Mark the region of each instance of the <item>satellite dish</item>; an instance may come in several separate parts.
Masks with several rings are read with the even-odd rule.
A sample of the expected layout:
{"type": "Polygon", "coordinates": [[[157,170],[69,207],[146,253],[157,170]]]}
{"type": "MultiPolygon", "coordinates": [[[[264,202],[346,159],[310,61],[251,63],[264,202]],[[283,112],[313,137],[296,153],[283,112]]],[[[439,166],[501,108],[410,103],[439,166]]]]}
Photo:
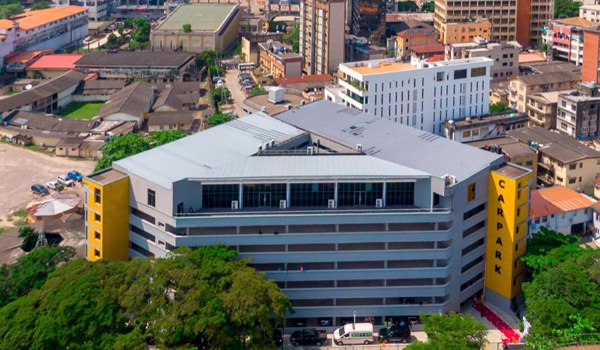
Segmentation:
{"type": "Polygon", "coordinates": [[[29,90],[32,89],[33,86],[31,84],[27,84],[25,87],[25,90],[29,90]]]}

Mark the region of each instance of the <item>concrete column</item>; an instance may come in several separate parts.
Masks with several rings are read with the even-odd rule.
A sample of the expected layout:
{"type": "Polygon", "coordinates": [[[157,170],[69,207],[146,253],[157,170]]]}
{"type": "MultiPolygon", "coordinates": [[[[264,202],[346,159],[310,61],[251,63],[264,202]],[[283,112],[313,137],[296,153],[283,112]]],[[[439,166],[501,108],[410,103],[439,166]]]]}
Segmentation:
{"type": "MultiPolygon", "coordinates": [[[[291,208],[291,185],[290,183],[286,183],[286,201],[288,209],[290,206],[291,208]]],[[[289,225],[287,225],[286,228],[288,231],[289,233],[289,225]]]]}
{"type": "Polygon", "coordinates": [[[243,199],[243,186],[240,182],[239,186],[238,201],[238,208],[242,209],[243,199]]]}
{"type": "Polygon", "coordinates": [[[334,185],[334,198],[336,209],[338,205],[338,184],[337,181],[334,185]]]}
{"type": "Polygon", "coordinates": [[[382,197],[383,203],[383,207],[386,207],[387,203],[386,202],[386,190],[387,186],[386,182],[383,182],[382,197]]]}

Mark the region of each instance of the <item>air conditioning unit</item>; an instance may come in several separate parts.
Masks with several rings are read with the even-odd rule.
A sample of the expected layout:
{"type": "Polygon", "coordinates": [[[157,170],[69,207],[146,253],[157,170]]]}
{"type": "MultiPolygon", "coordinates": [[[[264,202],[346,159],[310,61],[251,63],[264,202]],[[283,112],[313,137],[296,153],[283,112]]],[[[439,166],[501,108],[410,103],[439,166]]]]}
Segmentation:
{"type": "Polygon", "coordinates": [[[287,207],[287,201],[285,200],[280,200],[280,209],[286,209],[287,207]]]}
{"type": "Polygon", "coordinates": [[[307,148],[307,154],[309,155],[313,155],[314,153],[314,147],[310,146],[308,147],[307,148]]]}
{"type": "Polygon", "coordinates": [[[236,200],[235,200],[231,202],[231,209],[235,210],[239,209],[239,202],[236,200]]]}
{"type": "Polygon", "coordinates": [[[379,198],[377,198],[376,201],[376,208],[382,208],[383,206],[383,199],[379,198]]]}
{"type": "Polygon", "coordinates": [[[445,181],[445,186],[451,186],[457,183],[457,181],[456,176],[447,174],[442,177],[445,181]]]}
{"type": "Polygon", "coordinates": [[[334,199],[329,199],[328,202],[328,207],[329,209],[333,209],[336,208],[336,204],[334,199]]]}

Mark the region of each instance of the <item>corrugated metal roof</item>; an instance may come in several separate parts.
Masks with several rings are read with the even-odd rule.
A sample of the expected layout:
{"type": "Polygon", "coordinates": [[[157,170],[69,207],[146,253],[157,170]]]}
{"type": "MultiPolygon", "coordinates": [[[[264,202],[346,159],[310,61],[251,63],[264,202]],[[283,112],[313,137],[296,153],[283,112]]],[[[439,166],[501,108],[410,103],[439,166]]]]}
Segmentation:
{"type": "Polygon", "coordinates": [[[553,187],[531,191],[530,217],[534,218],[571,211],[587,208],[595,204],[595,201],[584,195],[564,186],[555,186],[553,187]]]}
{"type": "Polygon", "coordinates": [[[481,150],[423,131],[402,125],[384,118],[375,117],[354,109],[326,101],[319,101],[273,116],[275,118],[315,134],[320,135],[350,148],[355,149],[358,144],[362,145],[363,152],[369,155],[424,172],[439,177],[447,174],[456,176],[459,181],[465,180],[493,163],[502,162],[502,156],[481,150]]]}

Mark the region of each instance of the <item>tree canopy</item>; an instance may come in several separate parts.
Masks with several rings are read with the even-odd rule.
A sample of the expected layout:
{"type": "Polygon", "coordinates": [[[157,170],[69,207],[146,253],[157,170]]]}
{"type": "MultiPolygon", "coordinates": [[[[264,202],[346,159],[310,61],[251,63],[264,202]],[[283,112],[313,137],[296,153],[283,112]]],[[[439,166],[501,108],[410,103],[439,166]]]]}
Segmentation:
{"type": "Polygon", "coordinates": [[[135,133],[117,136],[109,140],[102,150],[102,157],[97,161],[95,170],[99,170],[107,168],[111,166],[113,162],[142,152],[150,149],[176,140],[186,136],[185,134],[177,130],[167,130],[152,132],[149,137],[145,137],[140,133],[135,133]]]}
{"type": "Polygon", "coordinates": [[[108,36],[106,45],[107,49],[115,49],[119,48],[120,44],[119,43],[119,38],[113,33],[112,33],[108,35],[108,36]]]}
{"type": "Polygon", "coordinates": [[[43,1],[37,1],[39,2],[34,2],[31,6],[31,10],[36,10],[45,9],[49,8],[49,6],[47,2],[43,1]]]}
{"type": "Polygon", "coordinates": [[[37,242],[39,234],[39,233],[35,231],[35,229],[29,226],[24,226],[19,229],[19,238],[23,238],[23,242],[21,244],[20,248],[25,251],[28,252],[32,250],[35,246],[37,242]]]}
{"type": "Polygon", "coordinates": [[[418,11],[418,7],[414,1],[409,0],[407,1],[401,1],[397,3],[398,8],[398,12],[416,12],[418,11]]]}
{"type": "Polygon", "coordinates": [[[24,12],[24,11],[19,1],[7,1],[3,2],[0,2],[0,19],[6,19],[10,17],[24,12]]]}
{"type": "Polygon", "coordinates": [[[149,44],[151,28],[150,22],[148,20],[141,18],[129,18],[124,20],[123,24],[125,28],[133,29],[132,39],[130,42],[130,49],[141,49],[148,48],[149,44]]]}
{"type": "Polygon", "coordinates": [[[294,27],[290,32],[283,35],[283,42],[289,45],[292,45],[292,49],[294,53],[299,53],[299,49],[300,25],[299,23],[296,23],[294,27]]]}
{"type": "Polygon", "coordinates": [[[253,87],[249,92],[248,97],[254,97],[254,96],[267,94],[268,92],[267,90],[261,87],[253,87]]]}
{"type": "Polygon", "coordinates": [[[491,104],[490,103],[489,109],[489,113],[497,113],[506,111],[511,109],[508,105],[502,102],[497,102],[499,103],[491,104]]]}
{"type": "Polygon", "coordinates": [[[427,342],[417,342],[410,345],[406,350],[480,350],[486,342],[487,330],[485,325],[476,321],[473,317],[467,315],[451,312],[448,314],[438,314],[420,315],[424,325],[424,330],[428,338],[427,342]]]}
{"type": "Polygon", "coordinates": [[[535,349],[547,349],[550,343],[540,341],[543,339],[563,343],[571,339],[567,335],[572,335],[579,329],[600,329],[600,251],[588,248],[583,248],[578,245],[578,238],[551,231],[542,226],[541,231],[528,241],[528,252],[522,259],[531,271],[531,280],[523,284],[527,314],[527,319],[532,323],[527,340],[531,347],[535,349]]]}
{"type": "Polygon", "coordinates": [[[0,309],[0,349],[18,350],[23,349],[147,349],[150,345],[159,348],[216,349],[243,349],[245,343],[250,342],[250,347],[260,349],[273,347],[272,340],[263,334],[271,334],[273,326],[284,321],[285,313],[291,309],[290,303],[274,282],[267,280],[244,262],[236,258],[237,253],[224,246],[213,246],[179,250],[171,256],[163,259],[139,258],[126,262],[101,260],[93,263],[82,259],[72,261],[56,269],[44,285],[0,309]]]}
{"type": "Polygon", "coordinates": [[[433,13],[435,10],[435,3],[434,1],[431,1],[424,3],[422,7],[422,11],[424,12],[428,12],[433,13]]]}
{"type": "Polygon", "coordinates": [[[226,122],[230,120],[231,120],[231,115],[230,115],[226,113],[219,113],[212,115],[207,118],[207,123],[212,126],[215,126],[226,122]]]}
{"type": "Polygon", "coordinates": [[[582,3],[577,1],[567,0],[554,0],[554,18],[560,18],[579,17],[579,8],[582,3]]]}

